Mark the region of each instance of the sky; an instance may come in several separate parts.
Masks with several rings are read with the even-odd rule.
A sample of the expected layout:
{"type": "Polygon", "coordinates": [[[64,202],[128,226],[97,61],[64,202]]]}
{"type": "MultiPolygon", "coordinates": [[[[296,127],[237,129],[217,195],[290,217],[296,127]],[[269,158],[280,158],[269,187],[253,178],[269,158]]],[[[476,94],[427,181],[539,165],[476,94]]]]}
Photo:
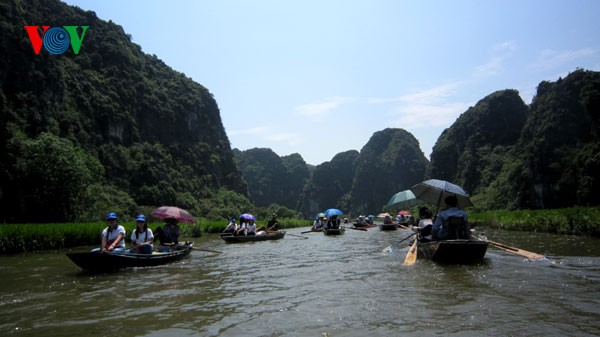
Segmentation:
{"type": "Polygon", "coordinates": [[[600,71],[600,0],[490,0],[486,1],[321,0],[166,0],[65,0],[67,4],[96,12],[99,18],[119,23],[146,54],[154,54],[172,68],[206,87],[216,99],[231,146],[242,150],[254,148],[270,148],[281,156],[299,153],[308,164],[317,165],[330,160],[338,153],[350,150],[360,151],[374,133],[387,128],[402,128],[414,135],[427,159],[442,131],[451,126],[461,114],[486,96],[498,90],[517,89],[526,104],[530,104],[540,81],[555,81],[579,68],[600,71]]]}

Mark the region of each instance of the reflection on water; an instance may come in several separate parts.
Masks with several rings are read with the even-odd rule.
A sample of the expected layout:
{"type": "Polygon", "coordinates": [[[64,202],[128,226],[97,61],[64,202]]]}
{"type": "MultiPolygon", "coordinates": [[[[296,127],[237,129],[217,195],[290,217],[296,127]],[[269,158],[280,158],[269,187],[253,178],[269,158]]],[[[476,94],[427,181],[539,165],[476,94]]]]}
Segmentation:
{"type": "MultiPolygon", "coordinates": [[[[0,335],[41,336],[105,336],[108,330],[131,336],[315,336],[403,336],[452,335],[483,336],[600,336],[600,246],[595,238],[500,231],[485,231],[491,240],[549,255],[550,259],[534,262],[490,247],[483,263],[467,266],[442,266],[421,259],[412,267],[402,266],[406,247],[382,254],[382,249],[408,235],[408,231],[383,232],[374,227],[367,232],[348,230],[340,237],[331,237],[316,233],[305,234],[308,240],[289,235],[282,240],[245,244],[224,244],[217,235],[196,240],[198,246],[224,252],[218,255],[195,250],[188,259],[171,265],[91,276],[81,272],[62,252],[40,253],[0,257],[0,335]]],[[[288,233],[298,235],[301,229],[292,229],[288,233]]]]}

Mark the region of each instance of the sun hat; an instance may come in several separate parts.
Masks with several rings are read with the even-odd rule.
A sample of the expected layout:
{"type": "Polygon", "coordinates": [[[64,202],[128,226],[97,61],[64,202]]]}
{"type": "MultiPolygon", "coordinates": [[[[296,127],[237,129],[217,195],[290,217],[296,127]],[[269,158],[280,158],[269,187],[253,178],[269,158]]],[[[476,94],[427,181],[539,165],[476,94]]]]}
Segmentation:
{"type": "Polygon", "coordinates": [[[109,220],[114,220],[118,218],[116,213],[112,212],[110,212],[109,214],[108,212],[106,219],[109,220]]]}
{"type": "Polygon", "coordinates": [[[137,222],[145,222],[146,220],[145,216],[143,215],[138,215],[136,219],[137,222]]]}

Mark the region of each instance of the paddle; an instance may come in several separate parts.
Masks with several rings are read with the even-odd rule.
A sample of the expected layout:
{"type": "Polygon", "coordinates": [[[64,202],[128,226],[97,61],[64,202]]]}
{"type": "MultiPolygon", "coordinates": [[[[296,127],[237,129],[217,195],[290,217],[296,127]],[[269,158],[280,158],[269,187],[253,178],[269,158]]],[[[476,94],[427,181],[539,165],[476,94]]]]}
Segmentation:
{"type": "MultiPolygon", "coordinates": [[[[202,248],[200,248],[192,246],[192,250],[195,250],[208,252],[217,253],[221,254],[223,252],[219,251],[202,248]]],[[[177,243],[163,243],[162,245],[167,247],[171,246],[180,245],[177,243]]]]}
{"type": "Polygon", "coordinates": [[[223,252],[219,251],[213,250],[203,248],[199,248],[195,247],[192,246],[192,249],[195,250],[208,252],[221,254],[223,252]]]}
{"type": "Polygon", "coordinates": [[[517,248],[509,246],[503,244],[488,240],[485,240],[480,238],[481,240],[486,241],[491,244],[501,249],[511,253],[525,257],[531,260],[537,260],[545,258],[545,256],[543,255],[517,248]]]}
{"type": "Polygon", "coordinates": [[[300,236],[302,235],[297,235],[289,233],[286,235],[290,236],[299,237],[304,239],[308,239],[308,237],[300,236]]]}
{"type": "Polygon", "coordinates": [[[350,227],[344,227],[344,228],[363,231],[369,231],[365,228],[362,228],[350,227]]]}
{"type": "Polygon", "coordinates": [[[405,258],[403,265],[408,265],[408,266],[412,265],[416,262],[417,254],[418,249],[417,248],[418,239],[415,239],[413,243],[409,249],[405,258]]]}
{"type": "Polygon", "coordinates": [[[322,232],[322,229],[318,229],[316,230],[304,231],[299,234],[303,234],[315,232],[322,232]]]}
{"type": "Polygon", "coordinates": [[[382,252],[387,253],[392,251],[392,247],[393,245],[397,245],[406,240],[412,237],[417,234],[416,232],[412,234],[391,245],[383,249],[382,252]]]}

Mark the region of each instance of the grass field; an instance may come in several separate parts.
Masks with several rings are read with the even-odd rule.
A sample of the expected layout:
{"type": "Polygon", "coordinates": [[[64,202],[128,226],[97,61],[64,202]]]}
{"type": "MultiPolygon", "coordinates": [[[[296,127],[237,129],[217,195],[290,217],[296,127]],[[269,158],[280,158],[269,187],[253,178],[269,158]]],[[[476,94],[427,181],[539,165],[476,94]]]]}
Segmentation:
{"type": "MultiPolygon", "coordinates": [[[[57,249],[88,245],[100,245],[100,234],[107,224],[103,222],[96,222],[92,223],[57,223],[35,224],[0,224],[0,254],[57,249]]],[[[185,237],[198,237],[205,233],[218,233],[226,227],[227,222],[223,221],[200,221],[194,225],[180,224],[181,235],[185,237]]],[[[280,221],[282,229],[309,226],[313,224],[311,220],[284,219],[280,221]]],[[[127,231],[126,240],[135,228],[135,222],[121,223],[127,231]]],[[[153,230],[163,224],[159,222],[151,222],[148,226],[153,230]]],[[[264,225],[267,221],[258,221],[257,227],[264,225]]]]}
{"type": "Polygon", "coordinates": [[[600,207],[575,207],[570,208],[547,210],[530,210],[508,211],[491,211],[479,213],[469,213],[469,221],[488,227],[501,229],[525,231],[532,231],[562,234],[574,234],[600,236],[600,207]]]}

